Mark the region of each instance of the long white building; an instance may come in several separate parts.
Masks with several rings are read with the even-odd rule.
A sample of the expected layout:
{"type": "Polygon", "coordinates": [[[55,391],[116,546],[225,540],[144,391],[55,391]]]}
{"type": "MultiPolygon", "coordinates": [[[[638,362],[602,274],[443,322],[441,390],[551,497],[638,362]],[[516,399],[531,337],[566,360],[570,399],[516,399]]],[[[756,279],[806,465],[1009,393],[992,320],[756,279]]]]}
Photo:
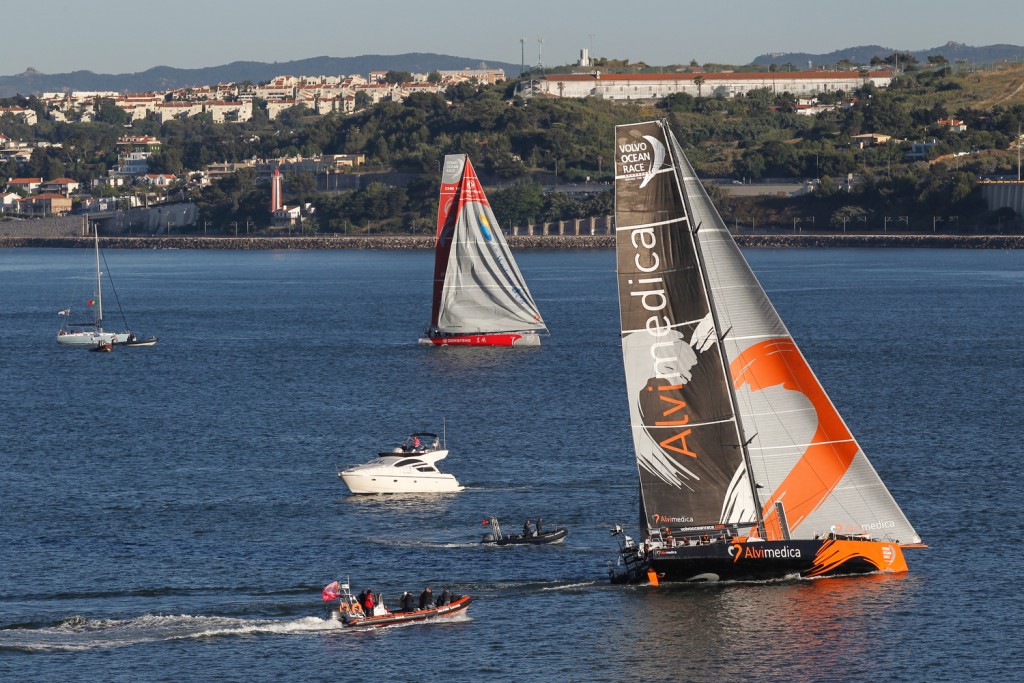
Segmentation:
{"type": "Polygon", "coordinates": [[[612,100],[657,99],[676,93],[685,93],[695,96],[711,96],[732,97],[743,95],[752,90],[767,88],[779,93],[788,92],[798,96],[812,95],[823,92],[840,91],[850,92],[869,82],[880,88],[888,87],[893,77],[890,71],[873,71],[863,74],[851,71],[753,72],[642,74],[606,74],[596,71],[591,73],[551,74],[534,83],[534,94],[559,97],[579,98],[594,97],[612,100]]]}

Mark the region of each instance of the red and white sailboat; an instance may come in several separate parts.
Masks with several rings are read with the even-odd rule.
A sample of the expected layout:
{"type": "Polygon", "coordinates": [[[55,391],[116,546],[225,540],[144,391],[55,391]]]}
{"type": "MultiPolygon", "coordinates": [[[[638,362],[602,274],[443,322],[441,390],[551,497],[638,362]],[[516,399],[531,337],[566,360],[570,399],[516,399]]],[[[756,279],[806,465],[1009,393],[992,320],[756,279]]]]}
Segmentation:
{"type": "Polygon", "coordinates": [[[755,277],[665,121],[654,121],[616,127],[615,225],[622,347],[639,486],[641,542],[632,541],[618,526],[612,531],[621,537],[619,563],[609,568],[614,582],[754,580],[907,570],[903,549],[922,546],[920,538],[850,432],[755,277]]]}
{"type": "Polygon", "coordinates": [[[431,323],[420,343],[426,345],[451,346],[539,346],[541,334],[547,331],[536,304],[510,251],[469,158],[464,154],[446,155],[441,180],[437,230],[431,323]]]}

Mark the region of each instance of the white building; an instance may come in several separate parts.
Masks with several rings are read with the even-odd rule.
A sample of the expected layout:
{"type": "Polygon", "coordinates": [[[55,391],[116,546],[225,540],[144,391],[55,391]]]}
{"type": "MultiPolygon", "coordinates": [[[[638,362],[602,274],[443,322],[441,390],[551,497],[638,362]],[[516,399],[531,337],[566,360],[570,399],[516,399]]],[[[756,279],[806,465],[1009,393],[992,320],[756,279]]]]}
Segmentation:
{"type": "Polygon", "coordinates": [[[766,88],[778,93],[788,92],[797,96],[807,96],[823,92],[841,91],[850,92],[870,82],[877,87],[888,87],[893,75],[886,71],[872,71],[863,75],[853,71],[753,72],[644,74],[606,74],[596,71],[584,74],[549,74],[534,84],[534,92],[539,95],[573,98],[595,97],[612,100],[658,99],[677,93],[685,93],[695,96],[711,96],[732,97],[743,95],[752,90],[766,88]]]}

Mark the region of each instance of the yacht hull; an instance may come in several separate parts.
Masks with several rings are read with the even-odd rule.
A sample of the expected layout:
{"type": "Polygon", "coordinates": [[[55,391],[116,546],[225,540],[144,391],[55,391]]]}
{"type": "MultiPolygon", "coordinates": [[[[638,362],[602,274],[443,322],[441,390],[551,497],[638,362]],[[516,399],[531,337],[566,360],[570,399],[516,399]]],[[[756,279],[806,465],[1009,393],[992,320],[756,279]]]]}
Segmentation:
{"type": "Polygon", "coordinates": [[[338,473],[340,477],[353,494],[383,494],[392,493],[405,494],[428,493],[450,493],[465,490],[451,474],[443,474],[428,476],[418,473],[414,475],[382,470],[383,471],[345,472],[338,473]]]}
{"type": "Polygon", "coordinates": [[[128,339],[128,333],[88,332],[71,332],[63,334],[58,334],[56,338],[57,343],[61,345],[87,347],[93,347],[99,343],[124,344],[128,339]]]}
{"type": "Polygon", "coordinates": [[[613,583],[640,583],[648,581],[655,583],[725,581],[753,581],[776,580],[798,576],[807,578],[880,572],[906,572],[908,568],[900,544],[870,540],[834,539],[762,541],[738,540],[659,548],[640,553],[609,569],[613,583]]]}
{"type": "Polygon", "coordinates": [[[487,534],[481,542],[481,544],[502,546],[511,545],[536,545],[559,544],[564,542],[568,532],[566,528],[557,528],[553,530],[534,535],[526,536],[520,534],[508,535],[495,539],[492,534],[487,534]]]}
{"type": "Polygon", "coordinates": [[[457,346],[518,347],[541,346],[540,336],[534,333],[506,333],[488,334],[461,335],[428,337],[419,339],[420,344],[430,346],[457,346]]]}

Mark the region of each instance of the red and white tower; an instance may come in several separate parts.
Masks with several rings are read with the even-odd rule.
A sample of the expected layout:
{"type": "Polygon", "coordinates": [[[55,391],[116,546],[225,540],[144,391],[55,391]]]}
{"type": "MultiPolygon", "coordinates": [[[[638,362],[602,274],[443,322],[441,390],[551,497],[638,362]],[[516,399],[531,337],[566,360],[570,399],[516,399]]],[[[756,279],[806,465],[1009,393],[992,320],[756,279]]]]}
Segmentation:
{"type": "Polygon", "coordinates": [[[272,179],[271,192],[271,204],[270,209],[272,213],[280,210],[283,208],[282,199],[282,178],[280,174],[279,169],[275,167],[272,179]]]}

